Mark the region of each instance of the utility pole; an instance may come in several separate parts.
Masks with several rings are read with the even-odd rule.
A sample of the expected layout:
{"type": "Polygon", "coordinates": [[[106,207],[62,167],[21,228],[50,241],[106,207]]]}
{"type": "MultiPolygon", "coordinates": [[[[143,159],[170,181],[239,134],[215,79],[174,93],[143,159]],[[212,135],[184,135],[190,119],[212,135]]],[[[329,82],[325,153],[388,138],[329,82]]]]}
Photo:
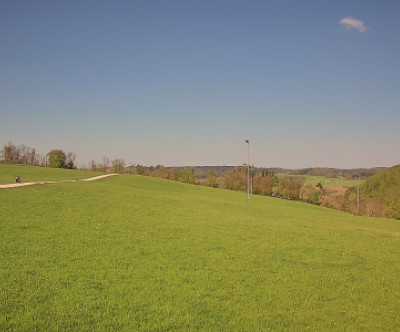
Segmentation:
{"type": "Polygon", "coordinates": [[[247,202],[249,205],[250,199],[250,172],[249,155],[249,141],[248,139],[244,141],[247,143],[248,147],[248,154],[247,171],[247,202]]]}
{"type": "Polygon", "coordinates": [[[360,203],[360,182],[361,174],[358,179],[357,190],[357,209],[356,213],[357,217],[359,215],[360,203]]]}

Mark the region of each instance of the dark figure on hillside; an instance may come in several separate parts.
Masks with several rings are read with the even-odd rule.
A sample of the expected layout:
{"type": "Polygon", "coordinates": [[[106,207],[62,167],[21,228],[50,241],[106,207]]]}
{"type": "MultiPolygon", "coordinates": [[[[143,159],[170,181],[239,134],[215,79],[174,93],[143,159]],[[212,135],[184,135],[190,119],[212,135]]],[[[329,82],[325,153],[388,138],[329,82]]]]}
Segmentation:
{"type": "Polygon", "coordinates": [[[17,175],[16,178],[16,183],[21,183],[21,179],[19,175],[17,175]]]}

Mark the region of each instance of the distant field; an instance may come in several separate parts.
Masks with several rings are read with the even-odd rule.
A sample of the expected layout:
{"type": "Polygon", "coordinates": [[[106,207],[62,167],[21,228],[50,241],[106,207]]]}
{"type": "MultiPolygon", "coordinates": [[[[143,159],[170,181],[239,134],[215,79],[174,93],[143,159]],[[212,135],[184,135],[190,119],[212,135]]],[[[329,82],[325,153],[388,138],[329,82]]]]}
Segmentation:
{"type": "MultiPolygon", "coordinates": [[[[315,186],[319,183],[321,183],[323,187],[345,187],[347,188],[352,187],[357,185],[358,181],[358,179],[354,179],[334,178],[329,178],[322,176],[315,176],[306,175],[302,176],[305,180],[303,185],[311,185],[315,186]]],[[[277,176],[280,177],[286,176],[290,176],[289,174],[285,173],[278,173],[277,176]]],[[[366,180],[364,178],[361,182],[366,180]]]]}
{"type": "Polygon", "coordinates": [[[20,176],[22,181],[25,182],[42,181],[47,180],[51,181],[62,180],[76,180],[104,174],[105,173],[99,172],[77,170],[59,169],[52,168],[36,167],[24,165],[6,164],[0,164],[0,184],[14,183],[16,175],[20,176]]]}
{"type": "Polygon", "coordinates": [[[244,193],[194,186],[147,177],[125,175],[90,183],[59,184],[0,190],[0,331],[39,331],[102,331],[107,330],[138,331],[239,331],[276,330],[280,331],[335,330],[399,331],[400,221],[358,217],[312,205],[260,196],[253,196],[249,207],[244,193]]]}
{"type": "MultiPolygon", "coordinates": [[[[348,187],[346,188],[352,187],[357,185],[358,181],[358,179],[351,179],[333,178],[329,178],[321,176],[307,176],[309,175],[305,176],[305,180],[304,184],[307,185],[316,185],[319,183],[321,183],[323,187],[348,187]]],[[[362,179],[360,183],[366,180],[362,179]]]]}

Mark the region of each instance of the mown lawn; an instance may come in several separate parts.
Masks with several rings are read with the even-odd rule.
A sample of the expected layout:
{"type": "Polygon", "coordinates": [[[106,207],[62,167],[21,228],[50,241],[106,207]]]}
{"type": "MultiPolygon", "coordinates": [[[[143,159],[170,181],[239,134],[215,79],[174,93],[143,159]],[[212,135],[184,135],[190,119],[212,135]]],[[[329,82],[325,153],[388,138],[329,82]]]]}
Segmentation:
{"type": "Polygon", "coordinates": [[[97,176],[105,173],[97,172],[81,170],[74,170],[62,169],[39,167],[35,167],[26,165],[8,164],[0,164],[0,184],[4,184],[15,183],[15,178],[18,174],[23,182],[48,181],[76,180],[97,176]]]}
{"type": "Polygon", "coordinates": [[[243,193],[193,186],[146,177],[125,175],[89,183],[62,184],[0,190],[0,330],[39,330],[98,331],[102,330],[149,331],[243,330],[247,331],[270,330],[295,331],[308,330],[340,330],[393,331],[400,330],[400,262],[400,222],[391,220],[357,217],[311,205],[271,198],[253,196],[249,207],[243,193]]]}

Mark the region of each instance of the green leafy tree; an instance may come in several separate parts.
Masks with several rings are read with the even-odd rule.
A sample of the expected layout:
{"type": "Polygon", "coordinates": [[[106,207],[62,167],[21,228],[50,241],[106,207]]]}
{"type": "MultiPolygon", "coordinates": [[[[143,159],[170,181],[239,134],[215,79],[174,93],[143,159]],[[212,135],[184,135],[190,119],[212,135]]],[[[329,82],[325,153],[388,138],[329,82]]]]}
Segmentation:
{"type": "Polygon", "coordinates": [[[51,150],[48,154],[48,166],[54,168],[64,168],[66,167],[66,163],[67,157],[65,153],[61,150],[56,150],[51,150]]]}
{"type": "MultiPolygon", "coordinates": [[[[360,200],[360,207],[359,212],[361,215],[381,217],[386,217],[400,219],[400,165],[397,165],[376,174],[371,177],[361,184],[360,185],[360,192],[359,196],[360,200]]],[[[357,202],[357,187],[352,187],[347,190],[345,197],[345,209],[350,212],[355,213],[357,202]]]]}
{"type": "Polygon", "coordinates": [[[302,187],[300,194],[300,200],[313,204],[318,205],[321,203],[323,192],[320,188],[319,186],[314,187],[310,185],[302,187]]]}
{"type": "Polygon", "coordinates": [[[185,168],[178,171],[177,174],[178,181],[180,181],[189,184],[194,184],[196,179],[194,172],[194,170],[187,168],[185,168]]]}

